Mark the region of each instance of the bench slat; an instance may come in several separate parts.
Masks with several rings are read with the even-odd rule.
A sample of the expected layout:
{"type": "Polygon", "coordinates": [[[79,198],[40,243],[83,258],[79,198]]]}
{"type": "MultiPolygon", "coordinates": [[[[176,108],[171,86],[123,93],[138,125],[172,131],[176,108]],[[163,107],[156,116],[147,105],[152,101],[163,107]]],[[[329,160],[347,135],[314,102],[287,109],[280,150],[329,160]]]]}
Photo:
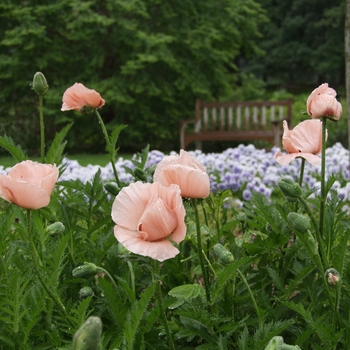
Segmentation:
{"type": "Polygon", "coordinates": [[[196,101],[196,108],[195,119],[182,122],[180,133],[181,148],[185,149],[190,142],[196,141],[196,147],[201,147],[200,141],[212,140],[213,141],[227,140],[238,141],[264,140],[279,145],[282,132],[282,121],[286,120],[291,124],[292,103],[292,99],[281,101],[259,101],[237,102],[203,102],[199,100],[196,101]],[[192,134],[188,127],[192,124],[192,134]]]}

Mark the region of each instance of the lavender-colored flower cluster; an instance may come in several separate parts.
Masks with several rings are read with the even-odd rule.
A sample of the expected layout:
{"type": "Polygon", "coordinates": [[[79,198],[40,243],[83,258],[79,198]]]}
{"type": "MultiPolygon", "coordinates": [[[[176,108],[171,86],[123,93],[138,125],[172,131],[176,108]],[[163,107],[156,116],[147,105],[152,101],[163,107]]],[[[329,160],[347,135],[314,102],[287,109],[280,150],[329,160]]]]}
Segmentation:
{"type": "MultiPolygon", "coordinates": [[[[282,177],[288,177],[296,181],[299,179],[301,159],[297,159],[288,165],[282,166],[275,161],[273,155],[281,149],[274,148],[269,151],[262,149],[257,149],[252,145],[240,145],[235,148],[230,148],[221,153],[204,153],[198,150],[189,152],[205,166],[211,181],[211,190],[215,192],[223,190],[232,190],[239,199],[250,200],[253,191],[262,193],[269,198],[276,187],[278,179],[282,177]]],[[[339,142],[326,150],[326,176],[337,173],[338,179],[332,187],[338,191],[340,197],[345,200],[350,201],[350,177],[349,152],[339,142]]],[[[100,168],[102,181],[113,180],[113,171],[110,163],[104,167],[93,165],[83,167],[75,160],[65,158],[63,162],[65,169],[59,181],[79,180],[83,182],[90,181],[100,168]]],[[[306,162],[304,173],[304,188],[316,189],[315,194],[320,189],[320,167],[313,166],[306,162]]],[[[119,158],[116,163],[116,167],[120,181],[130,183],[134,181],[133,176],[126,172],[124,166],[134,169],[133,163],[127,159],[119,158]]],[[[149,154],[146,164],[146,168],[156,165],[163,159],[165,153],[153,149],[149,154]]],[[[0,168],[0,173],[7,173],[8,169],[0,168]]],[[[176,151],[169,154],[175,155],[176,151]]]]}

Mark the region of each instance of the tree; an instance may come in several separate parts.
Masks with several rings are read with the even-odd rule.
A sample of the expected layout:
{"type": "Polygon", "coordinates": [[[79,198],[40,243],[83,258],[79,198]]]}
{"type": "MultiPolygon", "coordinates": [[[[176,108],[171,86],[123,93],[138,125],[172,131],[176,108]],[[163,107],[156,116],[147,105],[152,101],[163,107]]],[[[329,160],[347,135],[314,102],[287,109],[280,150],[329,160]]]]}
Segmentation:
{"type": "Polygon", "coordinates": [[[270,22],[261,24],[261,29],[263,36],[261,47],[265,52],[265,57],[252,57],[247,63],[246,70],[253,72],[263,79],[269,84],[275,86],[282,86],[292,88],[311,87],[327,81],[333,86],[344,85],[344,54],[343,50],[344,36],[344,0],[335,0],[331,2],[324,0],[294,0],[290,1],[280,0],[258,0],[268,14],[270,22]]]}
{"type": "MultiPolygon", "coordinates": [[[[46,102],[51,123],[51,133],[57,128],[58,124],[74,118],[75,122],[68,144],[70,148],[86,146],[88,150],[100,150],[103,146],[100,135],[94,132],[97,127],[97,120],[87,123],[86,119],[73,114],[62,115],[59,111],[62,94],[66,88],[76,82],[80,82],[99,91],[107,102],[101,113],[107,122],[128,124],[129,126],[121,137],[122,145],[133,151],[138,150],[150,141],[152,148],[174,149],[178,147],[179,120],[193,117],[195,98],[220,99],[229,95],[233,88],[237,68],[234,60],[243,53],[258,52],[259,23],[267,19],[259,4],[251,0],[200,0],[196,1],[178,0],[122,0],[88,1],[58,0],[53,3],[39,0],[19,1],[1,2],[0,7],[0,80],[1,85],[0,98],[3,102],[0,111],[2,120],[8,120],[8,116],[15,117],[18,122],[16,128],[10,132],[15,138],[19,128],[23,131],[20,135],[35,133],[32,126],[36,111],[28,107],[33,98],[27,86],[34,73],[39,70],[45,74],[50,86],[46,102]]],[[[33,142],[33,137],[28,136],[28,142],[33,142]]]]}

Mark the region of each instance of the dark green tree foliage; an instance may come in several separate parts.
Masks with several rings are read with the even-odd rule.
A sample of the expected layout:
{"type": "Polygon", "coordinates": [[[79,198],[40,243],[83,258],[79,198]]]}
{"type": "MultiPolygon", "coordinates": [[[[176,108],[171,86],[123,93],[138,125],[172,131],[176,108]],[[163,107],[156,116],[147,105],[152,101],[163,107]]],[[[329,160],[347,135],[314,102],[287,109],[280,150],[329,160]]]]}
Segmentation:
{"type": "Polygon", "coordinates": [[[78,81],[98,91],[107,102],[101,111],[103,118],[112,125],[116,123],[129,124],[121,138],[121,147],[134,151],[151,142],[151,148],[174,149],[178,147],[179,120],[193,117],[195,98],[216,99],[224,98],[232,93],[236,74],[235,58],[250,52],[259,52],[256,42],[259,35],[258,24],[266,19],[260,5],[252,0],[165,0],[124,0],[88,1],[58,0],[54,2],[42,1],[4,1],[0,3],[0,114],[2,130],[35,152],[38,143],[35,136],[37,131],[36,110],[28,107],[35,97],[28,85],[36,71],[41,71],[46,75],[50,88],[46,96],[47,118],[51,118],[47,132],[53,134],[61,124],[74,120],[74,125],[68,138],[68,150],[103,150],[103,141],[95,131],[98,127],[97,120],[88,120],[74,112],[60,113],[62,95],[66,88],[78,81]]]}
{"type": "Polygon", "coordinates": [[[303,86],[312,87],[326,81],[335,86],[344,85],[344,12],[345,4],[344,0],[336,0],[332,1],[324,0],[293,0],[289,1],[281,0],[259,0],[259,2],[266,11],[270,20],[267,24],[262,22],[261,29],[263,36],[261,47],[265,52],[264,58],[256,57],[249,60],[247,69],[255,73],[271,85],[283,85],[289,87],[303,86]]]}

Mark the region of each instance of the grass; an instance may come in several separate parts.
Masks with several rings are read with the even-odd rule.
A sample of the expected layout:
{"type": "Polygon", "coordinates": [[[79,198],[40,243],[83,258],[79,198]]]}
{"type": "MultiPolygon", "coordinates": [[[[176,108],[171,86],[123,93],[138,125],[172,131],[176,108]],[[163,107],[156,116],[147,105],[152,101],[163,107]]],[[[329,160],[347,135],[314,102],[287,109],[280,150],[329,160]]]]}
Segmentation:
{"type": "MultiPolygon", "coordinates": [[[[86,166],[89,164],[104,166],[108,164],[110,160],[106,154],[75,154],[73,155],[68,155],[67,158],[77,160],[81,166],[86,166]]],[[[5,156],[0,156],[0,166],[3,166],[5,168],[15,166],[16,162],[13,157],[5,156]]],[[[130,154],[121,154],[116,158],[122,157],[127,159],[131,159],[132,155],[130,154]]],[[[40,162],[40,158],[38,157],[29,158],[34,161],[40,162]]]]}

